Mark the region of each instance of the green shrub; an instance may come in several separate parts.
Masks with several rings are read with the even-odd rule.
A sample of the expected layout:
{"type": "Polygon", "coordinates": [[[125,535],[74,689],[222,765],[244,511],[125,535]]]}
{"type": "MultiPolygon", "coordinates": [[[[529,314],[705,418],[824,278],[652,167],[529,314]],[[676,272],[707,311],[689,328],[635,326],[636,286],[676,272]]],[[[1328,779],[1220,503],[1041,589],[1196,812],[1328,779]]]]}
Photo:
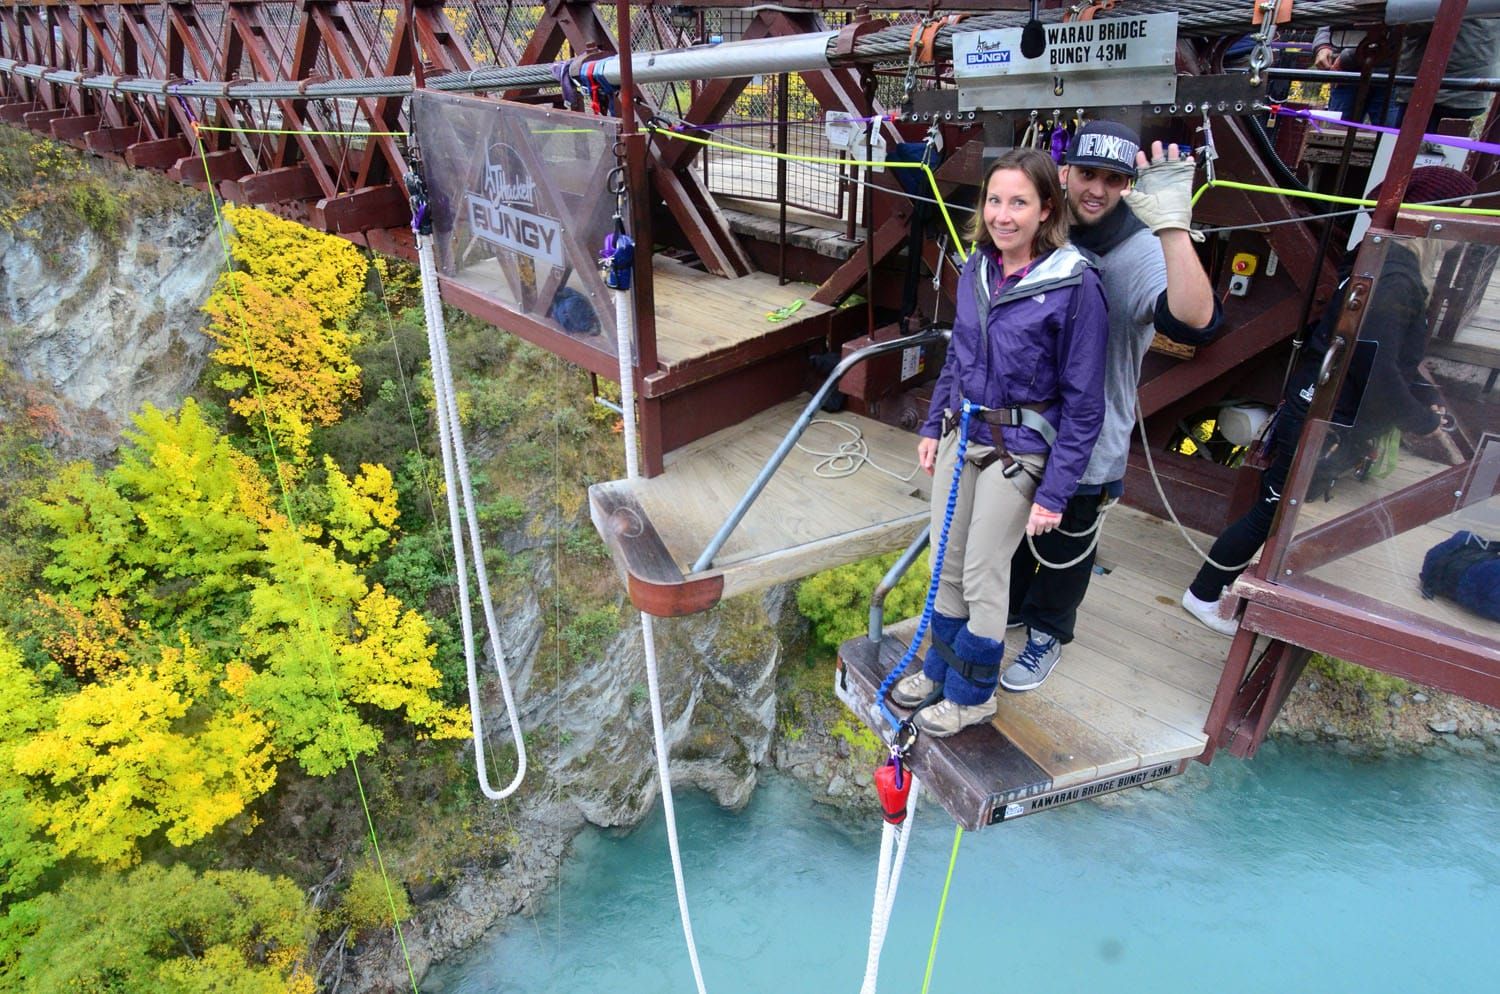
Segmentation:
{"type": "Polygon", "coordinates": [[[598,656],[620,630],[620,611],[618,605],[611,604],[581,612],[565,625],[559,635],[569,659],[578,660],[598,656]]]}
{"type": "MultiPolygon", "coordinates": [[[[896,553],[840,567],[807,578],[798,586],[797,601],[799,609],[812,623],[816,642],[826,651],[835,652],[840,644],[867,631],[871,595],[885,573],[898,557],[896,553]]],[[[886,597],[883,620],[889,623],[915,616],[922,610],[930,576],[928,557],[925,553],[905,574],[894,590],[886,597]]]]}
{"type": "Polygon", "coordinates": [[[366,864],[354,869],[339,908],[339,919],[350,928],[351,940],[393,925],[393,909],[395,921],[406,921],[411,915],[410,904],[404,889],[398,882],[392,881],[388,889],[386,880],[376,867],[366,864]]]}
{"type": "Polygon", "coordinates": [[[1372,697],[1384,700],[1392,693],[1409,694],[1414,689],[1412,684],[1400,678],[1368,669],[1362,666],[1317,653],[1310,657],[1307,669],[1320,675],[1332,685],[1348,688],[1356,691],[1363,690],[1372,697]]]}

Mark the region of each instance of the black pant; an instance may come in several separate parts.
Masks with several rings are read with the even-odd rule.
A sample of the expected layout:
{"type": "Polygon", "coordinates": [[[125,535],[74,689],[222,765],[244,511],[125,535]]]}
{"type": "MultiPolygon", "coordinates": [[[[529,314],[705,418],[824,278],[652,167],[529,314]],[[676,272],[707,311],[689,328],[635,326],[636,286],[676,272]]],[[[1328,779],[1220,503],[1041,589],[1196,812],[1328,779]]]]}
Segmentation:
{"type": "MultiPolygon", "coordinates": [[[[1097,545],[1076,564],[1060,570],[1040,565],[1024,536],[1012,558],[1009,617],[1022,621],[1034,630],[1052,636],[1065,645],[1073,640],[1078,608],[1086,594],[1096,556],[1097,545]]],[[[1059,528],[1034,538],[1037,553],[1049,563],[1067,563],[1079,556],[1095,537],[1091,529],[1097,519],[1105,497],[1101,494],[1074,495],[1065,507],[1059,528]],[[1075,533],[1090,532],[1084,536],[1061,535],[1063,530],[1075,533]]]]}
{"type": "Polygon", "coordinates": [[[1245,515],[1228,526],[1211,547],[1208,557],[1219,564],[1241,567],[1236,569],[1221,569],[1205,562],[1190,586],[1191,592],[1203,601],[1216,601],[1225,589],[1243,572],[1244,566],[1259,550],[1268,536],[1277,510],[1304,422],[1303,414],[1288,403],[1277,417],[1272,437],[1272,462],[1262,475],[1255,503],[1245,515]]]}

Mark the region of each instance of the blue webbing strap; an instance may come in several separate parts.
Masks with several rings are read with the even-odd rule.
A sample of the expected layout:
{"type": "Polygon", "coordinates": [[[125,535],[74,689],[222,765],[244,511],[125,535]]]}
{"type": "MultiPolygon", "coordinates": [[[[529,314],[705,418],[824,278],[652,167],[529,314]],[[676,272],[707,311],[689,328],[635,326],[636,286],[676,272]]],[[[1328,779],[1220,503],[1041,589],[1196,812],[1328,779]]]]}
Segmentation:
{"type": "Polygon", "coordinates": [[[969,424],[973,406],[966,398],[962,403],[957,450],[944,518],[932,562],[932,576],[919,625],[903,658],[886,677],[876,692],[876,703],[892,729],[899,729],[901,722],[886,704],[887,694],[891,687],[905,672],[916,655],[919,646],[929,627],[939,586],[946,547],[958,497],[959,486],[967,449],[969,424]]]}

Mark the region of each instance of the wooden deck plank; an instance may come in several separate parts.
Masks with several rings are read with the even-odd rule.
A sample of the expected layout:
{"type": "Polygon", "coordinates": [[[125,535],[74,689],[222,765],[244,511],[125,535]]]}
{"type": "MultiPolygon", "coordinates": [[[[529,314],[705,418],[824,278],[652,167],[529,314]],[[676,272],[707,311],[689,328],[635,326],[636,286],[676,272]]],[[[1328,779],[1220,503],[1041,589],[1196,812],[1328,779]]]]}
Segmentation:
{"type": "MultiPolygon", "coordinates": [[[[903,548],[928,521],[927,476],[901,481],[865,465],[851,475],[831,480],[814,474],[817,456],[793,450],[720,551],[709,571],[722,577],[722,596],[752,591],[869,556],[903,548]]],[[[687,584],[695,581],[691,568],[801,412],[806,400],[787,402],[671,453],[661,477],[603,484],[617,500],[627,499],[639,510],[687,584]]],[[[871,459],[882,467],[907,471],[915,468],[913,436],[899,429],[856,415],[841,414],[835,419],[856,429],[865,442],[871,459]]],[[[851,436],[838,429],[814,424],[804,439],[814,450],[831,451],[851,436]]]]}
{"type": "Polygon", "coordinates": [[[827,313],[831,307],[811,301],[812,286],[801,284],[780,285],[775,276],[758,272],[730,280],[697,270],[675,260],[657,256],[653,261],[653,281],[659,361],[669,369],[718,354],[788,326],[784,323],[767,322],[766,314],[801,299],[804,305],[787,321],[804,322],[827,313]]]}
{"type": "Polygon", "coordinates": [[[1101,733],[1046,697],[1035,693],[1010,694],[1002,691],[999,696],[999,706],[993,725],[1048,773],[1057,789],[1136,768],[1139,762],[1138,752],[1101,733]]]}

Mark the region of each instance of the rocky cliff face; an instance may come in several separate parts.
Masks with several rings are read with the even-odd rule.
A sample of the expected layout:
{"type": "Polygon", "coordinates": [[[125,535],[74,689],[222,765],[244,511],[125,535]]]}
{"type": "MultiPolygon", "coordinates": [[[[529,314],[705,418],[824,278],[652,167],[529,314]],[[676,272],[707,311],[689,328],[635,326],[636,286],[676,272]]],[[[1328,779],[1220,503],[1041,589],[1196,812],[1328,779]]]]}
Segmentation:
{"type": "Polygon", "coordinates": [[[118,431],[145,402],[173,407],[199,376],[212,342],[199,332],[203,320],[198,308],[207,295],[222,265],[208,202],[193,200],[172,211],[132,219],[114,244],[89,230],[58,245],[43,232],[31,237],[22,225],[0,233],[0,357],[39,389],[55,396],[63,422],[82,454],[97,454],[116,445],[118,431]]]}
{"type": "MultiPolygon", "coordinates": [[[[510,603],[496,605],[529,747],[529,779],[513,802],[483,804],[476,814],[489,832],[510,842],[492,867],[462,875],[440,898],[422,903],[405,930],[406,949],[419,978],[433,963],[473,944],[504,916],[532,909],[557,873],[572,836],[587,822],[606,827],[637,825],[659,797],[640,618],[626,605],[622,629],[599,658],[556,664],[537,649],[545,617],[535,591],[546,587],[541,576],[510,603]]],[[[674,791],[701,788],[723,805],[737,807],[748,801],[771,749],[776,725],[777,671],[789,646],[804,644],[806,623],[796,609],[792,586],[726,603],[710,613],[679,619],[657,619],[654,630],[674,791]]],[[[405,965],[395,945],[382,943],[350,962],[349,989],[368,992],[401,991],[411,987],[405,965]]],[[[506,718],[490,667],[486,708],[490,742],[497,749],[509,740],[506,718]]]]}

